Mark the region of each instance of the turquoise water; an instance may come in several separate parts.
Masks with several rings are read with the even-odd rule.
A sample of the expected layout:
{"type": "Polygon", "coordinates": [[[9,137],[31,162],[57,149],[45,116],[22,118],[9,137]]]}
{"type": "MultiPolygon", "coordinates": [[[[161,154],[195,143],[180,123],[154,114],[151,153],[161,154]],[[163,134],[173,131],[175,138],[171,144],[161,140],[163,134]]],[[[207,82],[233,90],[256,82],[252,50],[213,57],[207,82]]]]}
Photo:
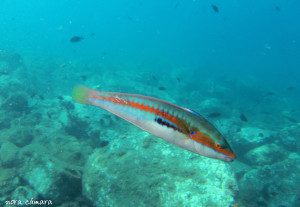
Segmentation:
{"type": "Polygon", "coordinates": [[[44,205],[65,207],[70,206],[179,206],[290,207],[300,206],[300,140],[300,47],[299,2],[295,0],[287,1],[232,1],[168,0],[164,1],[118,0],[104,1],[0,0],[0,188],[0,206],[44,205]],[[99,90],[141,94],[156,97],[196,111],[204,116],[220,130],[237,155],[237,159],[230,163],[201,156],[172,145],[128,123],[101,109],[76,103],[71,98],[73,87],[80,84],[99,90]]]}

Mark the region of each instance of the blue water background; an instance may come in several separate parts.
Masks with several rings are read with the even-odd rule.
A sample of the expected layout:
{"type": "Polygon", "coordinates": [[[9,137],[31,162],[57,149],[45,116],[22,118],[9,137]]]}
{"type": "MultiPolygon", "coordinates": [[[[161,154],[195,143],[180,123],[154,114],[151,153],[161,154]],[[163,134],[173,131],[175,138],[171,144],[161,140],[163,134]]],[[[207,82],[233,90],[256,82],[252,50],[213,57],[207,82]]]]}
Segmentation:
{"type": "MultiPolygon", "coordinates": [[[[4,49],[11,49],[23,54],[53,58],[77,59],[89,63],[93,62],[98,63],[102,53],[108,54],[104,61],[134,69],[142,61],[149,59],[177,66],[184,66],[190,69],[229,74],[242,78],[244,73],[250,73],[255,75],[259,78],[268,80],[275,87],[283,87],[286,81],[298,84],[294,76],[299,76],[300,55],[299,48],[300,31],[298,10],[300,5],[299,1],[265,1],[261,2],[253,1],[242,2],[238,1],[132,1],[50,1],[45,0],[41,1],[3,0],[0,4],[0,33],[1,37],[0,43],[4,49]],[[78,44],[70,44],[69,39],[75,35],[83,36],[85,40],[78,44]],[[211,7],[212,3],[218,6],[220,11],[216,14],[211,7]],[[280,6],[281,12],[276,11],[274,6],[280,6]],[[90,37],[92,33],[96,34],[90,37]],[[283,77],[284,81],[280,81],[283,77]]],[[[150,70],[156,70],[155,66],[150,70]]]]}

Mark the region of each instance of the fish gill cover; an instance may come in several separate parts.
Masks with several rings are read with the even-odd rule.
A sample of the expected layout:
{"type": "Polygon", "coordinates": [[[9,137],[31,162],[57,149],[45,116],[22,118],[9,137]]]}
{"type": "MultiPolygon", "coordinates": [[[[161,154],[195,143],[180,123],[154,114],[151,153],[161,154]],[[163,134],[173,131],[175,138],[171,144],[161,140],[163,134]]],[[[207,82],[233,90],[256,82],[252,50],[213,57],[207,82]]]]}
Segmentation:
{"type": "MultiPolygon", "coordinates": [[[[213,206],[260,206],[281,207],[300,206],[299,184],[300,180],[300,113],[299,109],[300,101],[300,50],[299,1],[256,1],[240,2],[195,0],[191,1],[172,0],[162,1],[119,0],[105,1],[80,1],[54,0],[34,1],[2,0],[0,6],[0,206],[10,206],[14,204],[49,205],[62,207],[71,206],[213,206]],[[78,104],[71,99],[72,89],[75,85],[85,85],[98,90],[139,94],[155,97],[197,111],[215,125],[222,133],[237,155],[237,159],[230,163],[204,157],[185,151],[133,126],[102,110],[78,104]]],[[[85,93],[76,93],[80,101],[85,97],[85,93]]]]}

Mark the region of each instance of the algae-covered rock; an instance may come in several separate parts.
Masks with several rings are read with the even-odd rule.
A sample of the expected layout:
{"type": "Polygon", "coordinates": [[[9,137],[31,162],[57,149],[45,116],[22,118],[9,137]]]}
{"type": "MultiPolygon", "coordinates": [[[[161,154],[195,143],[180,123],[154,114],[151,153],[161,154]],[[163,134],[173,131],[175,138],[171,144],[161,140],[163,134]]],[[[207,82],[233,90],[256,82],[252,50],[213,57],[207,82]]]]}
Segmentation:
{"type": "Polygon", "coordinates": [[[291,206],[291,204],[296,203],[298,189],[299,189],[300,158],[299,154],[291,153],[287,158],[280,162],[270,165],[266,165],[262,167],[253,169],[245,173],[241,180],[239,181],[240,189],[239,197],[242,203],[242,206],[247,206],[251,207],[262,206],[274,207],[283,206],[291,206]]]}
{"type": "Polygon", "coordinates": [[[1,168],[0,166],[0,202],[1,204],[5,203],[6,200],[11,199],[10,194],[21,184],[21,180],[18,176],[16,172],[13,168],[7,169],[9,168],[1,168]]]}
{"type": "Polygon", "coordinates": [[[38,196],[38,193],[28,186],[18,186],[14,191],[11,196],[12,199],[16,200],[21,201],[22,204],[26,204],[26,201],[30,201],[31,199],[36,200],[37,200],[38,196]]]}
{"type": "Polygon", "coordinates": [[[34,136],[32,130],[28,129],[20,129],[22,130],[18,130],[9,137],[11,142],[13,142],[16,146],[21,147],[23,147],[31,143],[31,142],[34,138],[34,136]]]}
{"type": "Polygon", "coordinates": [[[57,204],[74,199],[74,197],[78,196],[81,192],[81,179],[78,177],[72,174],[63,168],[59,166],[54,162],[44,157],[38,157],[38,158],[33,155],[30,156],[35,158],[30,158],[22,170],[22,176],[31,187],[46,199],[52,200],[54,204],[58,205],[57,204]]]}
{"type": "MultiPolygon", "coordinates": [[[[88,198],[98,207],[103,206],[229,206],[234,200],[234,196],[237,190],[237,186],[235,180],[228,164],[224,162],[194,155],[188,152],[177,150],[172,151],[173,146],[165,145],[159,151],[153,148],[162,146],[154,143],[146,146],[147,148],[136,146],[134,150],[129,151],[122,149],[109,153],[107,149],[97,149],[89,158],[84,170],[83,177],[83,193],[88,198]]],[[[138,142],[138,140],[133,139],[132,142],[138,142]]]]}
{"type": "Polygon", "coordinates": [[[266,143],[270,138],[273,134],[273,132],[271,131],[258,128],[254,127],[243,127],[236,135],[235,145],[238,146],[239,146],[239,150],[244,151],[244,152],[256,147],[260,146],[266,143]]]}
{"type": "Polygon", "coordinates": [[[10,142],[6,141],[1,145],[0,152],[0,163],[2,166],[9,167],[13,167],[18,165],[20,160],[18,159],[18,155],[19,149],[17,146],[10,142]]]}
{"type": "Polygon", "coordinates": [[[286,151],[277,145],[275,144],[267,144],[262,146],[261,146],[251,150],[245,156],[248,161],[249,162],[254,165],[262,165],[271,164],[275,163],[284,159],[286,154],[286,151]]]}
{"type": "Polygon", "coordinates": [[[299,152],[300,150],[300,138],[299,140],[300,134],[300,126],[299,124],[295,124],[287,127],[278,132],[276,136],[278,139],[280,144],[284,146],[287,149],[291,151],[299,152]]]}
{"type": "Polygon", "coordinates": [[[20,94],[15,94],[11,95],[8,99],[6,99],[2,106],[4,110],[20,113],[26,113],[30,111],[30,108],[28,103],[28,99],[26,95],[22,93],[18,93],[20,94]]]}

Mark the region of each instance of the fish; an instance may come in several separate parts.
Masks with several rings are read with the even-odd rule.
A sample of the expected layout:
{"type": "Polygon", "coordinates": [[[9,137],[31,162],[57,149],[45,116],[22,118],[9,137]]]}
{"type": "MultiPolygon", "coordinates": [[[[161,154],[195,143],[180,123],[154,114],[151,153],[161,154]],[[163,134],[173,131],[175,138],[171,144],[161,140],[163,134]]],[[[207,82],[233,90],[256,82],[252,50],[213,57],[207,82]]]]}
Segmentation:
{"type": "Polygon", "coordinates": [[[87,76],[85,75],[80,75],[80,77],[82,81],[86,81],[87,80],[87,76]]]}
{"type": "Polygon", "coordinates": [[[214,12],[218,13],[219,11],[219,10],[218,6],[217,6],[213,4],[211,4],[211,6],[214,12]]]}
{"type": "Polygon", "coordinates": [[[162,86],[159,86],[158,89],[163,91],[167,89],[166,88],[162,86]]]}
{"type": "Polygon", "coordinates": [[[244,115],[246,114],[240,113],[240,120],[246,122],[248,121],[248,118],[244,115]]]}
{"type": "Polygon", "coordinates": [[[285,89],[288,91],[292,91],[296,90],[296,87],[292,86],[290,86],[285,89]]]}
{"type": "Polygon", "coordinates": [[[85,38],[78,36],[72,36],[74,37],[70,38],[70,42],[73,43],[79,42],[85,38]]]}
{"type": "Polygon", "coordinates": [[[152,97],[136,94],[100,91],[91,89],[85,86],[74,86],[72,97],[75,102],[99,107],[113,114],[154,135],[182,148],[200,155],[229,162],[234,160],[236,156],[223,135],[217,130],[217,128],[206,119],[195,111],[152,97]]]}

